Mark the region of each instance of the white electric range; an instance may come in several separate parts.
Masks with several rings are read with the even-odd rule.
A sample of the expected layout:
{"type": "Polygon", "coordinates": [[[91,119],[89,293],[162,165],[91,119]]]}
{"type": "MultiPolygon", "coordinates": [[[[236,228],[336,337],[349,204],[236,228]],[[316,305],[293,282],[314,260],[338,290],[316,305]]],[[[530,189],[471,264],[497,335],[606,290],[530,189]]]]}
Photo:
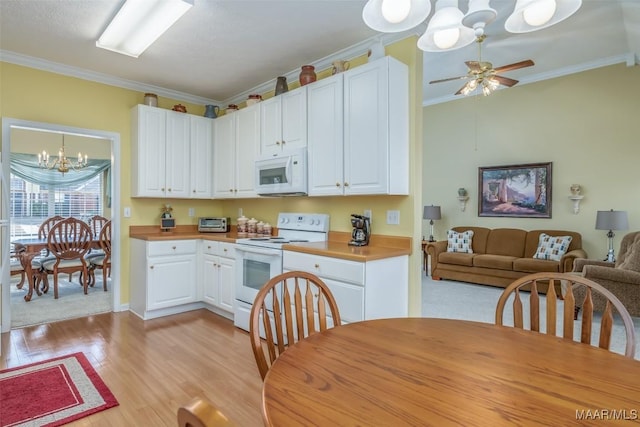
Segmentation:
{"type": "Polygon", "coordinates": [[[283,272],[282,259],[283,245],[310,242],[321,242],[327,240],[329,228],[329,215],[325,214],[291,213],[279,213],[277,225],[278,235],[273,237],[250,237],[236,240],[236,286],[235,290],[236,304],[234,316],[234,325],[249,331],[249,318],[252,304],[258,292],[269,279],[283,272]]]}

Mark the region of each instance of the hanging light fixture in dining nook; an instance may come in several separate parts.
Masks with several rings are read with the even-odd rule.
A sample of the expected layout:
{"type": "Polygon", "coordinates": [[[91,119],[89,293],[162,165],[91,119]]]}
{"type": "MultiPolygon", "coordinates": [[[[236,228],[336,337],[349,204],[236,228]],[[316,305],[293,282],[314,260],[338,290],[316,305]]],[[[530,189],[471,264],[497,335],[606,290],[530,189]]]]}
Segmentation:
{"type": "Polygon", "coordinates": [[[65,151],[65,135],[62,133],[62,146],[59,150],[57,158],[51,157],[47,151],[45,150],[38,154],[38,164],[41,168],[50,169],[56,169],[63,174],[72,169],[74,170],[78,170],[87,166],[88,162],[88,156],[78,152],[77,159],[75,162],[67,157],[65,151]]]}

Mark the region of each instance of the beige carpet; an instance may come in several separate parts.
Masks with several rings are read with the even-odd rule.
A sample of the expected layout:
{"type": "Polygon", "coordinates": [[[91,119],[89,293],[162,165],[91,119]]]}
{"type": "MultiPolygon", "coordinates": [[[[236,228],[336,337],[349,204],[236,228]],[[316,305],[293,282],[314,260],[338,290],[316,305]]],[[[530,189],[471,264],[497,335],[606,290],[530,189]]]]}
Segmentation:
{"type": "Polygon", "coordinates": [[[94,287],[89,287],[88,295],[84,295],[82,287],[78,281],[77,275],[73,275],[73,283],[61,278],[68,279],[68,275],[61,273],[59,283],[59,298],[54,300],[53,291],[53,279],[50,277],[50,290],[45,294],[39,296],[34,292],[31,301],[27,302],[23,298],[28,292],[28,283],[24,285],[22,289],[16,289],[15,284],[19,282],[17,277],[12,278],[11,285],[11,329],[28,326],[49,323],[56,321],[87,316],[112,311],[112,295],[110,288],[106,293],[103,289],[101,273],[96,275],[97,282],[94,287]]]}
{"type": "MultiPolygon", "coordinates": [[[[457,319],[491,323],[495,323],[495,309],[499,298],[503,291],[502,288],[446,280],[434,281],[423,275],[422,284],[422,315],[427,317],[457,319]]],[[[611,342],[611,350],[617,353],[624,354],[626,338],[622,321],[616,313],[614,319],[614,327],[611,342]]],[[[636,335],[636,348],[635,359],[640,359],[640,318],[633,317],[636,335]]],[[[598,343],[597,336],[599,329],[598,314],[594,318],[594,326],[592,330],[592,342],[598,343]]],[[[507,303],[504,314],[506,325],[512,319],[511,298],[507,303]]],[[[579,321],[575,322],[574,329],[574,337],[579,341],[580,328],[579,321]]],[[[558,301],[558,317],[562,320],[563,301],[558,301]]],[[[540,308],[542,312],[546,309],[546,301],[543,296],[540,308]]],[[[528,313],[528,300],[523,300],[523,309],[528,313]]],[[[545,318],[541,315],[541,330],[545,330],[545,318]]],[[[558,335],[562,335],[562,326],[557,326],[558,335]]],[[[529,327],[529,320],[525,317],[525,328],[529,327]]]]}

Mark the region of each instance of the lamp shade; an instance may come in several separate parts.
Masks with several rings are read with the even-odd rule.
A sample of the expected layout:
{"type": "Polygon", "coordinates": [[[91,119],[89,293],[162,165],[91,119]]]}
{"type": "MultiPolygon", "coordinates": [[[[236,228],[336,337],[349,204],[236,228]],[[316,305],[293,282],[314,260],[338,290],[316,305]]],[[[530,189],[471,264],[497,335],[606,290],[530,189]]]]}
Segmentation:
{"type": "Polygon", "coordinates": [[[628,217],[626,211],[618,211],[610,210],[608,211],[598,211],[597,213],[596,224],[595,228],[598,230],[624,230],[628,229],[628,217]]]}
{"type": "Polygon", "coordinates": [[[431,10],[431,4],[430,0],[368,0],[363,9],[362,16],[366,25],[377,31],[389,33],[405,31],[410,29],[422,23],[428,16],[431,10]]]}
{"type": "Polygon", "coordinates": [[[558,23],[566,19],[575,13],[581,6],[583,0],[517,0],[513,13],[507,19],[505,23],[505,29],[512,33],[523,33],[530,32],[546,28],[558,23]]]}
{"type": "Polygon", "coordinates": [[[441,207],[432,205],[430,206],[424,206],[423,217],[423,219],[436,220],[442,219],[441,218],[441,207]]]}
{"type": "Polygon", "coordinates": [[[436,11],[429,23],[426,31],[417,42],[418,48],[425,51],[437,52],[457,49],[468,45],[474,41],[476,37],[473,29],[466,27],[462,24],[463,13],[458,7],[458,0],[437,0],[436,7],[436,11]]]}

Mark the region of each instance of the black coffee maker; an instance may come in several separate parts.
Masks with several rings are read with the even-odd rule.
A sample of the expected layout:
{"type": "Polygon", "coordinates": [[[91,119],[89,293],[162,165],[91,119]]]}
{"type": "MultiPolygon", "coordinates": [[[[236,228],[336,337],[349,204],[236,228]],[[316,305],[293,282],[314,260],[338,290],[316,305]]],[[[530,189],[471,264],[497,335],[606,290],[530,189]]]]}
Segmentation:
{"type": "Polygon", "coordinates": [[[368,217],[355,214],[351,214],[351,223],[353,227],[352,235],[352,239],[349,243],[349,245],[354,246],[364,246],[368,245],[371,231],[370,228],[370,220],[368,217]]]}

